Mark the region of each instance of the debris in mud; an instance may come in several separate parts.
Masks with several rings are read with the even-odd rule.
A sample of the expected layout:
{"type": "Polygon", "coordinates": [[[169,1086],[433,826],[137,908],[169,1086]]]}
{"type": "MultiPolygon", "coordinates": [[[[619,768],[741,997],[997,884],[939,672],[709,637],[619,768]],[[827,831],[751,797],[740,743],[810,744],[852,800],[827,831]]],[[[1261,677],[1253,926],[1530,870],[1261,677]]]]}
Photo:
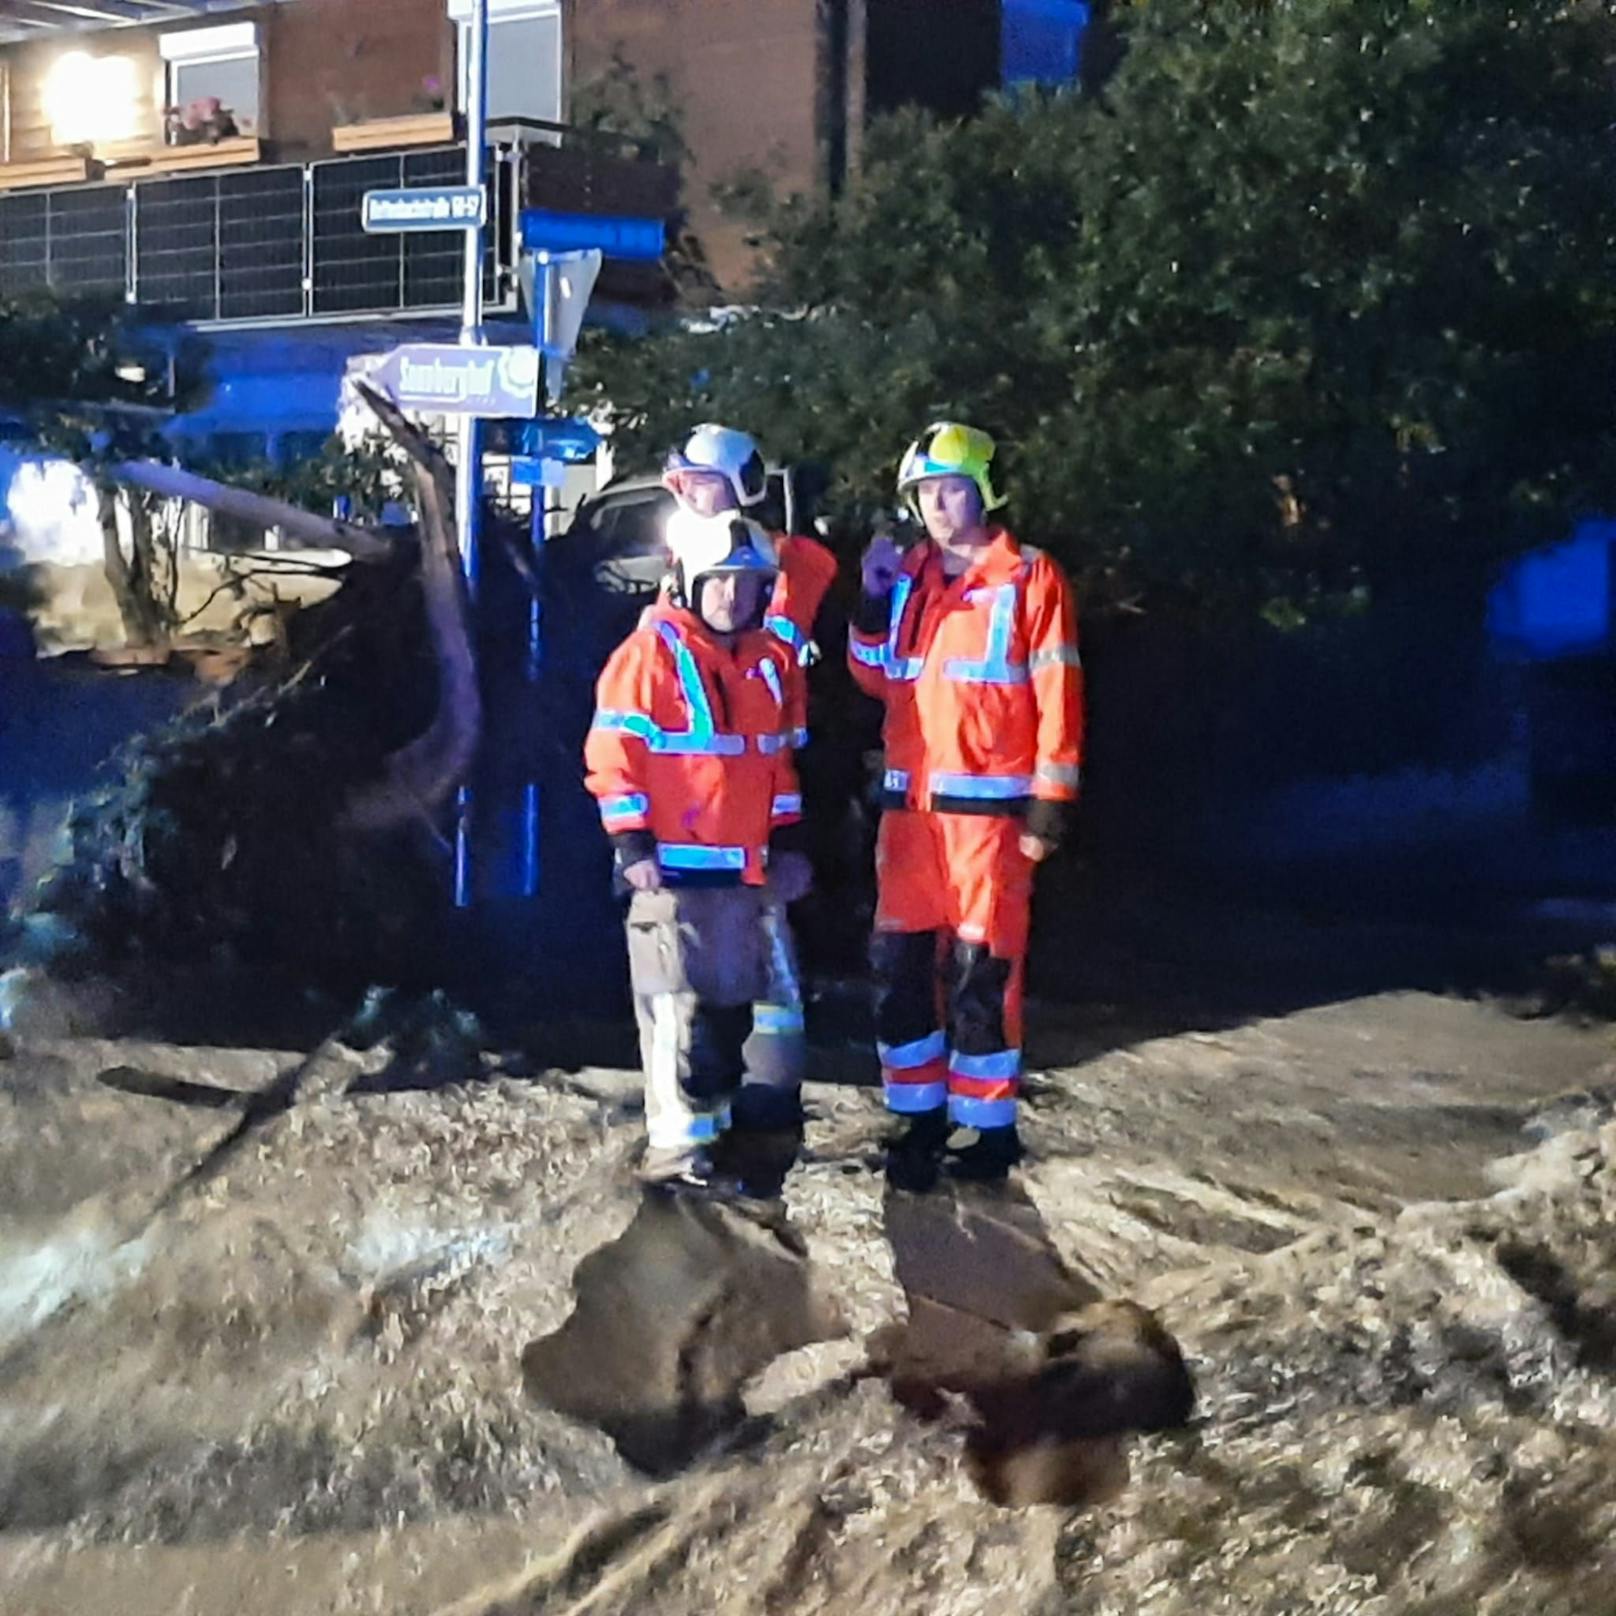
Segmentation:
{"type": "Polygon", "coordinates": [[[121,1616],[393,1615],[698,1616],[741,1610],[821,1616],[1088,1610],[1104,1616],[1204,1616],[1209,1607],[1297,1616],[1585,1616],[1607,1609],[1616,1569],[1615,1128],[1587,1108],[1610,1081],[1608,1038],[1561,1022],[1518,1023],[1483,1004],[1404,995],[1342,1004],[1200,1036],[1158,1036],[1063,1067],[1052,1061],[1028,1120],[1032,1156],[1010,1189],[888,1200],[863,1166],[883,1122],[877,1093],[812,1085],[806,1154],[788,1181],[792,1242],[723,1208],[660,1207],[670,1227],[616,1246],[644,1209],[630,1172],[643,1124],[619,1104],[638,1080],[514,1081],[502,1075],[427,1092],[355,1093],[346,1057],[149,1226],[139,1218],[238,1121],[232,1110],[153,1099],[116,1070],[239,1093],[271,1087],[299,1062],[283,1052],[19,1038],[0,1083],[0,1254],[18,1303],[0,1377],[0,1609],[45,1616],[117,1606],[121,1616]],[[1183,1345],[1197,1400],[1189,1431],[1096,1438],[1083,1420],[1112,1401],[1149,1424],[1153,1396],[1185,1387],[1167,1351],[1142,1379],[1131,1355],[1150,1327],[1124,1303],[1091,1308],[1097,1293],[1135,1298],[1183,1345]],[[650,1415],[671,1482],[646,1478],[599,1425],[528,1396],[519,1360],[565,1339],[544,1389],[650,1415]],[[968,1334],[996,1357],[980,1391],[935,1389],[940,1418],[913,1418],[857,1360],[858,1340],[907,1343],[913,1396],[949,1377],[968,1334]],[[850,1334],[796,1348],[728,1390],[779,1346],[771,1311],[798,1305],[804,1279],[844,1315],[850,1334]],[[1099,1508],[991,1508],[979,1485],[1014,1503],[1080,1479],[1084,1497],[1116,1487],[1125,1453],[1130,1479],[1099,1508]],[[1216,1211],[1297,1229],[1280,1250],[1232,1244],[1216,1211]],[[639,1299],[619,1314],[610,1271],[621,1261],[639,1299]],[[1522,1122],[1553,1115],[1552,1136],[1527,1152],[1522,1122]],[[1153,1188],[1151,1219],[1130,1211],[1138,1186],[1153,1188]]]}
{"type": "Polygon", "coordinates": [[[782,1354],[838,1334],[843,1328],[834,1306],[819,1291],[799,1237],[782,1217],[761,1223],[720,1204],[649,1190],[627,1232],[582,1262],[575,1277],[576,1309],[559,1331],[528,1346],[521,1356],[528,1393],[548,1406],[606,1430],[626,1460],[651,1475],[673,1474],[746,1419],[741,1389],[756,1373],[782,1354]]]}
{"type": "Polygon", "coordinates": [[[1090,1504],[1118,1494],[1127,1481],[1126,1435],[1185,1425],[1194,1407],[1194,1387],[1177,1344],[1151,1313],[1129,1300],[1101,1300],[1092,1284],[1071,1272],[1056,1253],[1035,1207],[1018,1185],[983,1190],[957,1188],[922,1197],[889,1191],[885,1204],[885,1224],[909,1310],[906,1322],[890,1327],[871,1343],[872,1367],[887,1379],[898,1402],[923,1418],[942,1418],[952,1396],[963,1397],[972,1411],[965,1445],[968,1468],[982,1494],[997,1505],[1090,1504]]]}
{"type": "MultiPolygon", "coordinates": [[[[100,1008],[156,1023],[207,1023],[208,995],[178,989],[181,976],[236,979],[238,992],[227,1009],[252,1021],[263,1015],[253,996],[296,1000],[299,982],[338,1000],[356,997],[370,980],[416,981],[425,938],[437,935],[438,874],[416,835],[356,838],[335,828],[347,799],[431,714],[433,675],[407,568],[366,567],[330,601],[308,613],[301,644],[308,678],[245,692],[220,711],[198,707],[126,746],[105,784],[76,805],[68,821],[64,857],[39,883],[1,944],[11,959],[70,991],[94,976],[135,984],[124,1003],[100,1008]]],[[[49,988],[35,981],[26,996],[41,1003],[49,988]]]]}
{"type": "Polygon", "coordinates": [[[1616,1020],[1616,944],[1605,944],[1581,953],[1555,955],[1543,963],[1538,996],[1541,1014],[1568,1013],[1606,1021],[1616,1020]]]}

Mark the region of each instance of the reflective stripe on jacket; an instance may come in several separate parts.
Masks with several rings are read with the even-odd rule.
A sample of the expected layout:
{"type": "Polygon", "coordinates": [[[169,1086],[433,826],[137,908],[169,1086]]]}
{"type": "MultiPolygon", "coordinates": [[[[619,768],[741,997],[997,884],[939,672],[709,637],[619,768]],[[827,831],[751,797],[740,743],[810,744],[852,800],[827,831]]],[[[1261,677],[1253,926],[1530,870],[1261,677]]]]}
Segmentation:
{"type": "Polygon", "coordinates": [[[608,835],[643,832],[654,838],[665,873],[674,881],[692,876],[762,883],[770,831],[800,819],[800,798],[791,752],[806,739],[803,674],[779,639],[760,630],[741,635],[728,649],[690,612],[658,604],[610,658],[597,686],[597,709],[585,744],[586,786],[597,799],[608,835]]]}
{"type": "Polygon", "coordinates": [[[849,638],[849,663],[860,687],[885,703],[886,799],[890,804],[957,812],[1016,813],[1031,799],[1068,803],[1078,797],[1083,736],[1082,679],[1073,593],[1060,567],[1048,557],[999,527],[979,558],[956,579],[945,576],[940,549],[928,540],[908,551],[890,599],[890,619],[883,633],[854,626],[849,638]]]}
{"type": "Polygon", "coordinates": [[[805,536],[780,534],[775,535],[780,570],[764,627],[784,641],[802,663],[810,660],[814,626],[820,607],[838,572],[836,558],[827,547],[805,536]]]}

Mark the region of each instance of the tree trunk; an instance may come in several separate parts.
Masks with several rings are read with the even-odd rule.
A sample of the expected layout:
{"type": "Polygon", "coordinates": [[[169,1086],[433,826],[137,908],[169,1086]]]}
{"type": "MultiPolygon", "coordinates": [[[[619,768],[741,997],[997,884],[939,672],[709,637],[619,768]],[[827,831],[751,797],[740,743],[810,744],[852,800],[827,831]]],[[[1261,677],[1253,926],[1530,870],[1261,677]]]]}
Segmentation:
{"type": "Polygon", "coordinates": [[[351,797],[344,819],[349,826],[367,831],[386,828],[435,811],[464,779],[473,762],[481,734],[482,712],[470,622],[470,601],[460,567],[455,532],[452,473],[440,452],[385,397],[362,385],[360,391],[392,437],[410,455],[421,512],[421,579],[427,622],[439,668],[439,701],[431,726],[412,742],[389,756],[382,779],[351,797]]]}
{"type": "Polygon", "coordinates": [[[152,461],[128,461],[113,468],[113,475],[120,481],[161,496],[188,501],[203,508],[268,529],[274,526],[303,542],[340,549],[362,560],[386,559],[395,552],[389,540],[365,528],[319,516],[281,500],[225,485],[175,466],[152,461]]]}
{"type": "Polygon", "coordinates": [[[125,554],[118,528],[118,494],[113,487],[97,484],[98,510],[103,539],[104,570],[118,607],[127,644],[134,647],[151,647],[160,641],[160,626],[154,606],[142,584],[140,545],[137,538],[133,560],[125,554]]]}

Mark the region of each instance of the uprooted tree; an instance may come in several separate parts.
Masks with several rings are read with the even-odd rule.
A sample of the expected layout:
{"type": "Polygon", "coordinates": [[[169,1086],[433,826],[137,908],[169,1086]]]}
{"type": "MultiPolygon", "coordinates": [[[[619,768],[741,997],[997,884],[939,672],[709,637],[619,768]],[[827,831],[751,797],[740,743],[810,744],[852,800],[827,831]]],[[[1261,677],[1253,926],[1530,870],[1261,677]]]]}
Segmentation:
{"type": "Polygon", "coordinates": [[[826,462],[846,511],[889,501],[897,453],[927,420],[957,413],[1000,437],[1017,530],[1063,557],[1091,599],[1300,605],[1322,597],[1466,579],[1616,496],[1609,383],[1616,357],[1616,147],[1610,143],[1616,25],[1608,7],[1571,0],[1274,0],[1153,0],[1109,8],[1121,64],[1093,93],[1018,94],[957,125],[906,112],[871,129],[857,180],[838,201],[782,203],[764,221],[768,266],[751,315],[591,350],[577,373],[581,393],[613,410],[624,460],[649,460],[695,419],[744,423],[778,456],[826,462]]]}
{"type": "Polygon", "coordinates": [[[177,582],[173,534],[165,530],[172,512],[158,499],[134,490],[121,492],[111,469],[120,458],[145,458],[161,452],[157,428],[176,400],[196,387],[196,371],[190,353],[164,354],[132,329],[123,305],[96,298],[65,301],[41,296],[0,303],[0,408],[20,419],[40,449],[78,464],[90,481],[102,535],[104,566],[129,644],[143,647],[159,643],[175,625],[177,582]]]}
{"type": "MultiPolygon", "coordinates": [[[[0,304],[0,409],[19,420],[39,451],[77,464],[89,483],[102,536],[103,565],[129,647],[160,648],[189,627],[181,598],[180,523],[186,502],[200,503],[249,530],[277,529],[294,543],[342,550],[356,523],[375,523],[406,486],[408,456],[379,428],[351,443],[334,434],[318,453],[280,464],[225,465],[212,459],[205,442],[187,448],[187,466],[177,467],[171,427],[179,412],[198,400],[206,387],[203,350],[177,331],[136,325],[125,306],[96,298],[64,300],[42,295],[0,304]],[[338,524],[323,517],[340,501],[353,520],[338,524]],[[206,500],[191,498],[203,486],[212,490],[206,500]]],[[[261,553],[226,566],[225,588],[238,589],[248,579],[263,581],[272,592],[277,576],[320,569],[293,555],[271,559],[261,553]]]]}
{"type": "Polygon", "coordinates": [[[383,430],[409,466],[417,524],[410,529],[341,522],[156,458],[107,460],[105,477],[161,501],[180,500],[349,553],[353,560],[342,590],[297,625],[291,669],[132,743],[108,784],[74,809],[68,857],[41,883],[19,924],[12,954],[68,977],[76,970],[130,981],[155,1003],[167,987],[183,994],[199,968],[260,982],[266,995],[317,985],[340,1001],[373,980],[430,982],[444,882],[441,810],[471,766],[482,722],[469,614],[454,538],[451,473],[439,450],[385,399],[361,387],[383,430]]]}

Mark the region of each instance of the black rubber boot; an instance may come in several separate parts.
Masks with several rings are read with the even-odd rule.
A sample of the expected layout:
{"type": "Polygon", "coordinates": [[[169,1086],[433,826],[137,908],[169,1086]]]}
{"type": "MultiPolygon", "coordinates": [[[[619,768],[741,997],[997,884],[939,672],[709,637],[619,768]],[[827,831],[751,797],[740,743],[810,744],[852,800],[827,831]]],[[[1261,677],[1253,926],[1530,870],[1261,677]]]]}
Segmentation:
{"type": "Polygon", "coordinates": [[[977,1139],[950,1156],[943,1165],[943,1171],[952,1179],[965,1182],[1003,1182],[1022,1158],[1023,1152],[1015,1125],[980,1130],[977,1139]]]}
{"type": "Polygon", "coordinates": [[[884,1168],[890,1187],[915,1193],[924,1193],[935,1187],[950,1127],[945,1106],[912,1115],[902,1131],[888,1141],[884,1168]]]}

